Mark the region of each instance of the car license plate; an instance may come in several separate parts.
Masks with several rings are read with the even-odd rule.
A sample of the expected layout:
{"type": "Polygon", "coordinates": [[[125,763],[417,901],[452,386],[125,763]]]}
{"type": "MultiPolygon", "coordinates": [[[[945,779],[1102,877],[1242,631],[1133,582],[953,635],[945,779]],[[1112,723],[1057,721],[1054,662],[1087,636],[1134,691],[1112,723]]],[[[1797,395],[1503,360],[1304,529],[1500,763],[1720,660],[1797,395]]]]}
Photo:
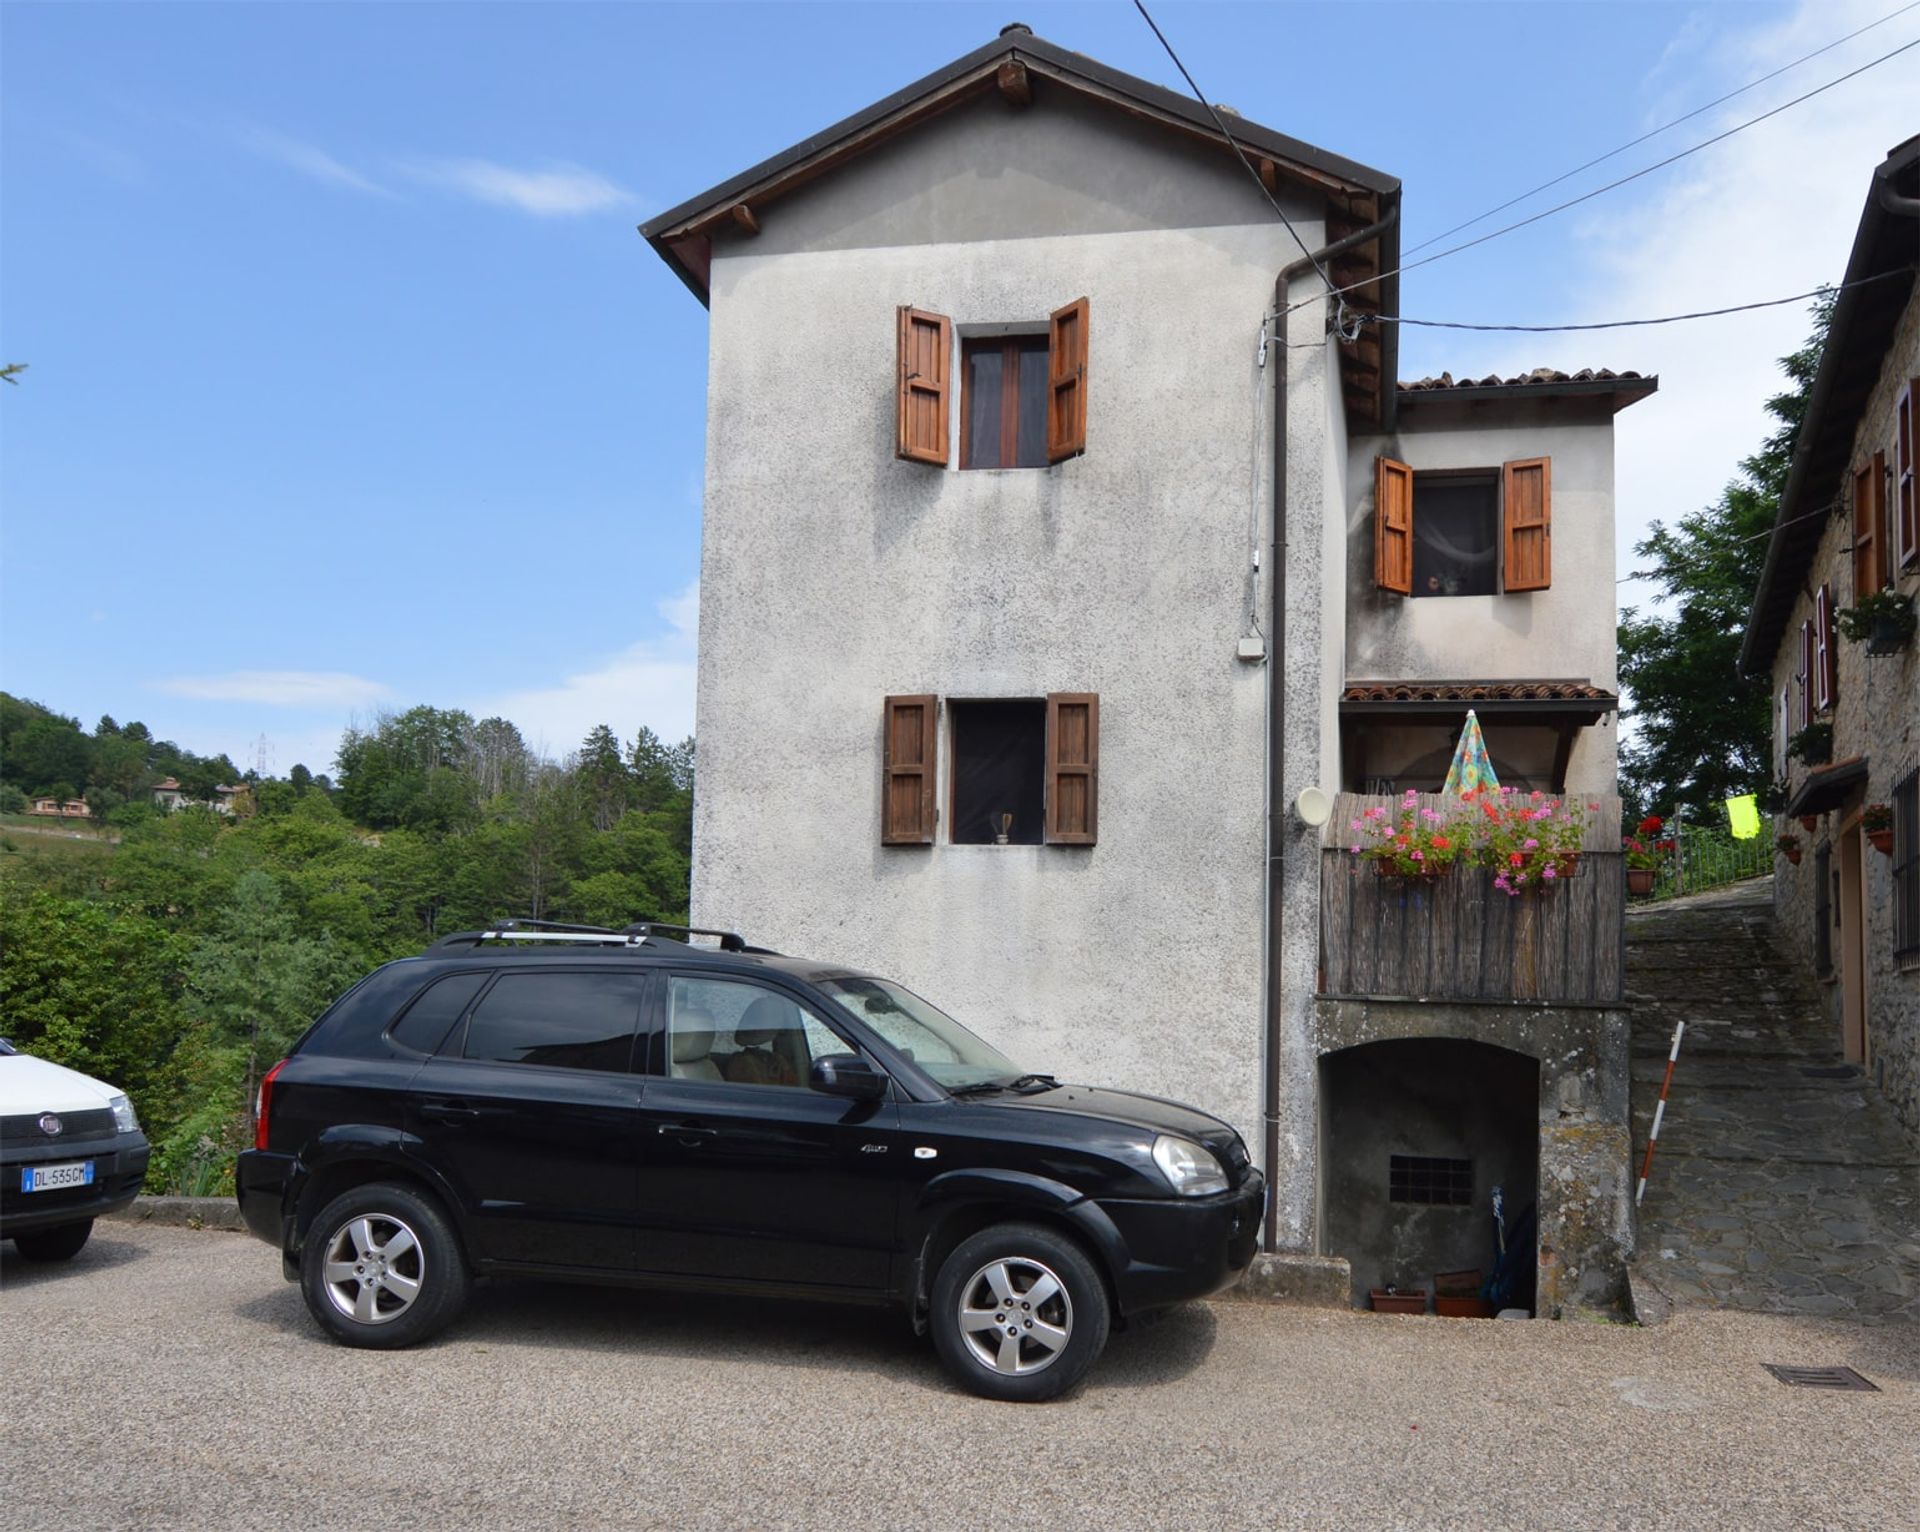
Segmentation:
{"type": "Polygon", "coordinates": [[[93,1185],[95,1168],[94,1161],[86,1161],[23,1167],[21,1173],[21,1189],[23,1193],[46,1191],[93,1185]]]}

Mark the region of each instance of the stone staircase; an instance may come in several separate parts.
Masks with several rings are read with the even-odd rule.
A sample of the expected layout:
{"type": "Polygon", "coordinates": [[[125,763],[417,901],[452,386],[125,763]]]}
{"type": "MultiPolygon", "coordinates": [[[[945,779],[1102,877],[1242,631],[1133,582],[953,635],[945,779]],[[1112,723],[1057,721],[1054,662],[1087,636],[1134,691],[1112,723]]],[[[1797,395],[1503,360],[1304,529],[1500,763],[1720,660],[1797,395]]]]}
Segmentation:
{"type": "Polygon", "coordinates": [[[1636,1306],[1647,1317],[1670,1305],[1705,1306],[1881,1321],[1920,1319],[1920,1153],[1877,1093],[1840,1055],[1838,1028],[1826,1020],[1815,980],[1775,933],[1771,877],[1629,912],[1627,924],[1627,984],[1633,1011],[1632,1096],[1636,1179],[1677,1020],[1688,1024],[1639,1221],[1633,1280],[1636,1306]]]}

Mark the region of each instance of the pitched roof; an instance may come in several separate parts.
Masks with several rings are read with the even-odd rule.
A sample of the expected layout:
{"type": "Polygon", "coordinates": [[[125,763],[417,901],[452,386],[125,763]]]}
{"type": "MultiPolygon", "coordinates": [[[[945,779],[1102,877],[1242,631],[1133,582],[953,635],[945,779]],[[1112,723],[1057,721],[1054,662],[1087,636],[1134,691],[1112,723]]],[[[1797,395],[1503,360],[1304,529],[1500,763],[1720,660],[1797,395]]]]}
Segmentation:
{"type": "Polygon", "coordinates": [[[1809,397],[1748,622],[1739,665],[1749,676],[1769,671],[1798,593],[1828,520],[1820,511],[1839,502],[1864,407],[1877,383],[1900,318],[1915,290],[1914,249],[1920,230],[1914,199],[1920,195],[1920,134],[1895,147],[1874,173],[1843,280],[1846,285],[1836,299],[1826,343],[1809,397]]]}
{"type": "MultiPolygon", "coordinates": [[[[1188,96],[1122,72],[1040,38],[1018,23],[1003,29],[999,37],[887,97],[641,224],[640,234],[700,300],[707,303],[713,232],[724,227],[755,232],[763,208],[813,179],[956,106],[996,90],[1018,102],[1029,98],[1037,79],[1044,89],[1062,88],[1231,155],[1232,151],[1206,107],[1188,96]]],[[[1399,207],[1400,180],[1234,114],[1227,117],[1233,138],[1264,176],[1308,187],[1326,200],[1325,233],[1329,243],[1371,226],[1399,207]]],[[[1340,343],[1348,407],[1367,423],[1378,423],[1393,401],[1381,381],[1392,377],[1397,350],[1396,325],[1365,325],[1357,342],[1340,343]]],[[[1397,218],[1388,229],[1337,259],[1330,270],[1338,284],[1362,283],[1345,295],[1350,308],[1367,313],[1397,313],[1399,233],[1397,218]]]]}

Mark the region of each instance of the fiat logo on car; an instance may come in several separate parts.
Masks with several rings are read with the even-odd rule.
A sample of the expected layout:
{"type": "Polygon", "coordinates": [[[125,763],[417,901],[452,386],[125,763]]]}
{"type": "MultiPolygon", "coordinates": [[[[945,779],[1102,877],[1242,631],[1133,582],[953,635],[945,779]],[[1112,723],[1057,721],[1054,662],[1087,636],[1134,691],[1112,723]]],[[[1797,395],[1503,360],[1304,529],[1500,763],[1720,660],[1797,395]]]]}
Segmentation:
{"type": "Polygon", "coordinates": [[[57,1136],[64,1130],[64,1124],[60,1117],[51,1113],[45,1113],[38,1120],[38,1125],[42,1132],[49,1136],[57,1136]]]}

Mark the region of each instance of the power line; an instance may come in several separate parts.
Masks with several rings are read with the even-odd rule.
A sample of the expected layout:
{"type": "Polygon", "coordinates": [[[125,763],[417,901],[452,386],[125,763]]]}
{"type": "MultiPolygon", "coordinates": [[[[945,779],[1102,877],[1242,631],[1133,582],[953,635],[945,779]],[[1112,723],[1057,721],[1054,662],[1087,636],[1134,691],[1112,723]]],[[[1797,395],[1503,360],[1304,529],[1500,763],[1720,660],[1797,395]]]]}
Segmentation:
{"type": "MultiPolygon", "coordinates": [[[[1764,531],[1729,540],[1728,546],[1742,546],[1748,543],[1772,538],[1785,528],[1806,520],[1828,517],[1846,508],[1844,501],[1836,499],[1814,509],[1770,526],[1764,531]]],[[[1660,570],[1632,571],[1617,579],[1616,584],[1632,581],[1656,581],[1662,578],[1660,570]]]]}
{"type": "Polygon", "coordinates": [[[1794,295],[1719,308],[1664,316],[1600,322],[1548,325],[1494,324],[1430,320],[1400,316],[1367,314],[1359,316],[1366,323],[1409,325],[1430,328],[1492,332],[1550,333],[1588,331],[1653,326],[1727,315],[1798,303],[1830,293],[1835,294],[1896,277],[1913,275],[1914,267],[1902,267],[1850,282],[1825,285],[1794,295]]]}
{"type": "Polygon", "coordinates": [[[1478,215],[1407,248],[1404,253],[1410,255],[1451,236],[1590,169],[1669,130],[1766,83],[1920,6],[1920,0],[1908,0],[1907,4],[1742,86],[1661,125],[1562,174],[1540,184],[1478,215]]]}
{"type": "Polygon", "coordinates": [[[1228,143],[1268,203],[1327,287],[1332,290],[1335,284],[1306,244],[1223,120],[1219,112],[1205,95],[1141,0],[1133,0],[1135,7],[1152,31],[1186,82],[1195,97],[1208,112],[1218,130],[1228,143]]]}
{"type": "MultiPolygon", "coordinates": [[[[1381,281],[1475,247],[1538,222],[1650,174],[1769,119],[1920,45],[1920,37],[1915,39],[1774,108],[1634,172],[1520,220],[1415,261],[1406,262],[1392,270],[1343,287],[1333,287],[1325,296],[1337,299],[1346,292],[1381,281]]],[[[1289,312],[1319,299],[1317,295],[1290,306],[1289,312]]]]}

